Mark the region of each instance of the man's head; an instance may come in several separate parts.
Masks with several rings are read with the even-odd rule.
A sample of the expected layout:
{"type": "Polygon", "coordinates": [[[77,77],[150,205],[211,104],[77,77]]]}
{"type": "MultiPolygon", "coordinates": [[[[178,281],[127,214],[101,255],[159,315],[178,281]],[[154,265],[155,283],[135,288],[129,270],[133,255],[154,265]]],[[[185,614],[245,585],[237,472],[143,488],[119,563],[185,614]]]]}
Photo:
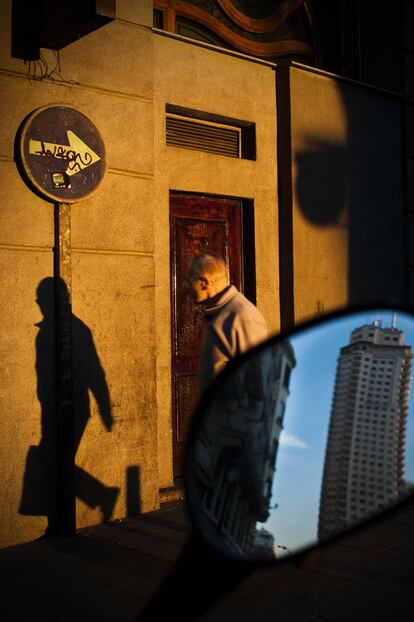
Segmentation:
{"type": "Polygon", "coordinates": [[[194,300],[197,304],[208,300],[226,288],[228,284],[228,278],[226,264],[220,256],[205,254],[195,256],[190,263],[188,274],[188,284],[194,300]]]}

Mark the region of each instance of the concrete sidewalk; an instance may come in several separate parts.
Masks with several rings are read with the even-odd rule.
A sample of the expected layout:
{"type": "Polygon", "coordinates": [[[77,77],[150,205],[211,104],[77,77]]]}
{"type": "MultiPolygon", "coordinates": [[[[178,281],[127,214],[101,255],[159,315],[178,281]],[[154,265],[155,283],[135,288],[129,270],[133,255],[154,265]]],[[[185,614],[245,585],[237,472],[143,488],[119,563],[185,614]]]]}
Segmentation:
{"type": "MultiPolygon", "coordinates": [[[[109,621],[130,622],[136,620],[174,566],[190,534],[190,526],[182,501],[165,504],[159,511],[82,530],[73,538],[46,538],[0,551],[0,621],[5,621],[109,621]]],[[[414,622],[414,502],[395,512],[385,520],[360,530],[320,550],[306,568],[300,568],[291,561],[256,570],[235,589],[223,596],[202,617],[203,622],[221,621],[324,622],[373,621],[414,622]]],[[[180,612],[170,611],[171,617],[180,619],[180,612]]],[[[200,580],[206,581],[205,567],[200,580]]]]}

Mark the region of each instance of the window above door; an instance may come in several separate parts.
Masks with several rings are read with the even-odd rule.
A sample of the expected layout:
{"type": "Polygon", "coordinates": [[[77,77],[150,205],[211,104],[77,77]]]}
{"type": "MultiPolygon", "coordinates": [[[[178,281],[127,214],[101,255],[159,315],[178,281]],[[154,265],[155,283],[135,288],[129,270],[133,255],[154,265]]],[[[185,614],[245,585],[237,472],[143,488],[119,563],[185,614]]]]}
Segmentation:
{"type": "Polygon", "coordinates": [[[315,49],[313,32],[308,2],[301,0],[154,0],[154,27],[194,39],[268,60],[275,61],[283,57],[308,62],[315,57],[315,49]]]}

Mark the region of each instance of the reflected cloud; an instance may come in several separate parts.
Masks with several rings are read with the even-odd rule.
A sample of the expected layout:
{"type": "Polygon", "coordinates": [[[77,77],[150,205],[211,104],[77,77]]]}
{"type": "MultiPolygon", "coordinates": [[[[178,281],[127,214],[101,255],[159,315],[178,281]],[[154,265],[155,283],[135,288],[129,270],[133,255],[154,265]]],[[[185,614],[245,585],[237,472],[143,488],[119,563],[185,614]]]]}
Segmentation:
{"type": "Polygon", "coordinates": [[[279,444],[283,446],[290,447],[298,449],[308,449],[310,446],[305,442],[299,438],[291,434],[289,434],[283,431],[279,439],[279,444]]]}

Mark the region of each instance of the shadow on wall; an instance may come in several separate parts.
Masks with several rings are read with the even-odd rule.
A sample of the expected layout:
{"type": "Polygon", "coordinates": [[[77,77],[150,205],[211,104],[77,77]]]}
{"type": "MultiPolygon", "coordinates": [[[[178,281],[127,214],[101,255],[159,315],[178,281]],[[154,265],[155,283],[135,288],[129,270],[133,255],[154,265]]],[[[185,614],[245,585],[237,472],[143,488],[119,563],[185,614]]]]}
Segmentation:
{"type": "MultiPolygon", "coordinates": [[[[320,130],[314,135],[310,127],[304,140],[305,148],[295,154],[297,170],[296,185],[296,195],[299,209],[308,221],[319,228],[331,226],[347,229],[344,275],[347,280],[347,300],[349,304],[376,302],[382,300],[395,303],[408,301],[408,281],[404,234],[405,220],[401,187],[401,112],[398,98],[389,94],[381,94],[362,87],[358,88],[346,84],[337,86],[342,111],[338,107],[338,118],[344,116],[345,134],[342,140],[334,142],[329,135],[325,136],[320,130]]],[[[335,268],[333,268],[330,278],[335,279],[335,268]]]]}
{"type": "Polygon", "coordinates": [[[296,181],[298,202],[303,213],[313,224],[321,226],[339,223],[347,202],[347,196],[344,147],[328,141],[314,140],[308,140],[309,149],[296,153],[296,160],[298,172],[296,181]]]}
{"type": "MultiPolygon", "coordinates": [[[[59,456],[59,428],[56,388],[55,321],[55,287],[53,278],[49,277],[40,282],[36,291],[36,301],[43,315],[42,321],[37,324],[39,331],[35,341],[36,354],[37,394],[41,408],[41,439],[39,444],[30,446],[27,456],[22,495],[19,510],[19,514],[46,516],[48,521],[46,533],[55,533],[60,531],[59,501],[60,495],[58,474],[59,456]]],[[[90,329],[72,313],[73,363],[74,454],[75,456],[91,414],[89,391],[91,391],[97,403],[99,414],[106,429],[110,433],[113,423],[109,391],[104,372],[98,356],[90,329]]],[[[110,520],[119,491],[118,487],[108,487],[75,464],[75,495],[91,508],[100,508],[103,522],[110,520]]],[[[138,490],[136,467],[130,467],[127,473],[127,489],[133,484],[137,494],[138,490]]]]}
{"type": "Polygon", "coordinates": [[[344,88],[341,93],[347,118],[347,144],[350,175],[349,190],[350,201],[349,206],[349,298],[351,303],[385,300],[391,303],[409,303],[408,274],[408,261],[406,250],[405,233],[407,216],[402,187],[402,165],[401,110],[399,98],[391,95],[372,94],[362,89],[358,100],[354,95],[352,88],[344,88]]]}

